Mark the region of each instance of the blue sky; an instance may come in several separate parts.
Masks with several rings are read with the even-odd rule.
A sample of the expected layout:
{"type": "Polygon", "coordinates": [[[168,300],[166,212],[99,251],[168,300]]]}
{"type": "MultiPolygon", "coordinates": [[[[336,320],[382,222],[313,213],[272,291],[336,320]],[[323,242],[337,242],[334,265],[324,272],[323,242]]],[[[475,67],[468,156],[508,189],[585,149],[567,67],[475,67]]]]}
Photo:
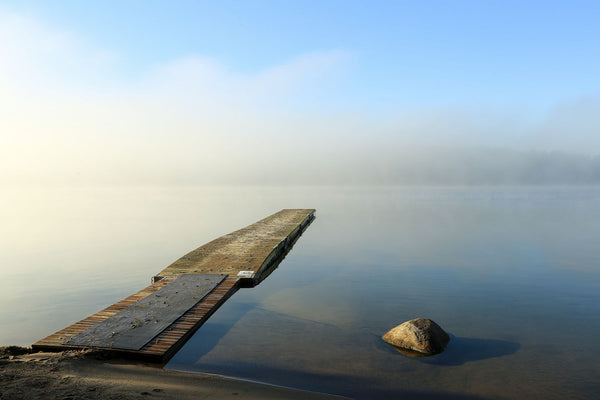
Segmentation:
{"type": "MultiPolygon", "coordinates": [[[[282,158],[317,142],[319,162],[368,148],[405,149],[416,146],[487,146],[538,151],[564,151],[597,154],[600,102],[599,2],[585,1],[373,1],[369,2],[347,1],[100,1],[2,1],[0,5],[2,50],[0,64],[0,84],[4,82],[4,103],[9,105],[7,127],[16,146],[25,149],[24,137],[39,138],[44,127],[52,127],[66,160],[77,161],[73,154],[88,151],[97,141],[107,142],[106,148],[134,146],[141,137],[153,138],[144,156],[140,156],[138,170],[167,146],[171,156],[203,142],[210,150],[210,158],[235,157],[266,142],[280,143],[282,158]],[[70,115],[79,122],[65,124],[61,118],[70,115]],[[94,126],[85,126],[90,119],[98,121],[94,126]]],[[[96,163],[127,162],[107,150],[105,157],[98,156],[96,163]]],[[[190,153],[176,170],[201,167],[190,153]]],[[[68,161],[58,169],[68,170],[68,161]]]]}
{"type": "Polygon", "coordinates": [[[395,105],[484,104],[508,106],[548,107],[558,102],[597,91],[600,84],[598,51],[600,3],[575,1],[424,1],[420,2],[398,1],[361,2],[341,1],[175,1],[120,1],[86,2],[73,0],[45,2],[5,1],[5,7],[34,17],[53,27],[79,35],[91,44],[119,54],[121,73],[135,75],[152,66],[176,58],[193,54],[214,58],[235,72],[252,73],[307,53],[336,50],[349,52],[355,61],[336,101],[345,101],[349,95],[362,106],[391,107],[395,105]]]}

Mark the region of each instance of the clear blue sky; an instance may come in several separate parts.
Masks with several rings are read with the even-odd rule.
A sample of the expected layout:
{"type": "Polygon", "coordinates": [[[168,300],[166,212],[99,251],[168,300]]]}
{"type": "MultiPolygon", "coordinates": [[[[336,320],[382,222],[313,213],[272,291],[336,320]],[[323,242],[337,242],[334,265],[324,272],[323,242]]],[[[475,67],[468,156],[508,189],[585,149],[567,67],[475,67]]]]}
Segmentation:
{"type": "Polygon", "coordinates": [[[217,59],[233,71],[252,72],[306,53],[338,49],[356,56],[350,78],[340,90],[339,101],[348,101],[348,95],[356,102],[385,107],[401,104],[474,104],[546,106],[566,99],[596,92],[600,87],[600,2],[592,1],[229,1],[49,1],[3,1],[6,8],[34,16],[48,24],[78,34],[95,45],[117,52],[122,58],[123,72],[134,74],[152,65],[190,54],[202,55],[217,59]]]}
{"type": "Polygon", "coordinates": [[[74,163],[83,171],[115,166],[119,172],[129,168],[133,176],[162,160],[156,171],[171,170],[170,176],[203,168],[220,160],[236,160],[241,164],[283,165],[290,156],[310,149],[313,164],[326,171],[347,155],[365,161],[378,159],[381,151],[403,151],[413,157],[415,146],[487,147],[599,154],[600,134],[600,1],[212,1],[48,1],[0,1],[0,96],[7,142],[15,149],[2,161],[14,170],[41,173],[53,165],[58,174],[69,174],[74,163]],[[61,156],[28,145],[51,139],[61,156]],[[29,165],[45,163],[38,171],[29,165]],[[259,156],[248,160],[248,152],[259,156]],[[262,150],[267,142],[271,151],[262,150]]]}

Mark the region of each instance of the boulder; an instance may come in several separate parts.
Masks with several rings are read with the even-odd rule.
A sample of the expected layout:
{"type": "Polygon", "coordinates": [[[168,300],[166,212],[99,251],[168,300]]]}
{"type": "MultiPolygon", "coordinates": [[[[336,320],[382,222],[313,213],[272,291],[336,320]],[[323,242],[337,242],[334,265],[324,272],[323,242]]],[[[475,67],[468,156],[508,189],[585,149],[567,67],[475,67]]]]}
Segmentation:
{"type": "Polygon", "coordinates": [[[450,339],[449,335],[436,323],[430,319],[422,318],[418,318],[402,323],[389,331],[381,338],[387,343],[398,348],[411,350],[426,355],[434,355],[443,352],[450,339]]]}

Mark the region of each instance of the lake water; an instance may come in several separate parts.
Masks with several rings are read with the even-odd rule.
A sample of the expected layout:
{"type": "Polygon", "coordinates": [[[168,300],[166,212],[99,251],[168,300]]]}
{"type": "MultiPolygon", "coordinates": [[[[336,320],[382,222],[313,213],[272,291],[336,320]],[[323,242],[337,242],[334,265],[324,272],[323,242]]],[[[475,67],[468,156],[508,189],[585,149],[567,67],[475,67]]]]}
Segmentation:
{"type": "Polygon", "coordinates": [[[116,301],[147,285],[151,276],[193,248],[249,224],[283,208],[317,208],[317,217],[276,271],[256,288],[240,290],[228,300],[164,368],[205,372],[360,398],[426,398],[433,393],[439,398],[526,399],[595,399],[600,391],[600,188],[240,187],[91,187],[87,188],[4,188],[0,202],[2,218],[0,264],[0,343],[27,345],[116,301]],[[412,359],[382,343],[380,336],[394,326],[416,317],[432,318],[453,336],[447,350],[436,357],[412,359]]]}

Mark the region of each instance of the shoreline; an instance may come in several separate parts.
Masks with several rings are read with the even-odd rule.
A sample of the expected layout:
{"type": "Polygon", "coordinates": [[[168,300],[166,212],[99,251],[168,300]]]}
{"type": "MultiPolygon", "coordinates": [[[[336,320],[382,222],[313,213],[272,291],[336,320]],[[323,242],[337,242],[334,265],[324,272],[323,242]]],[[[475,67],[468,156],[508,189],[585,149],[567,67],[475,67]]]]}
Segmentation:
{"type": "Polygon", "coordinates": [[[110,399],[114,400],[137,399],[223,399],[240,398],[257,400],[262,399],[339,399],[344,397],[289,388],[211,374],[196,373],[161,369],[155,364],[142,363],[124,359],[108,358],[101,352],[89,350],[83,351],[41,352],[33,353],[30,348],[14,346],[0,347],[0,398],[13,399],[45,399],[50,398],[65,399],[110,399]]]}

